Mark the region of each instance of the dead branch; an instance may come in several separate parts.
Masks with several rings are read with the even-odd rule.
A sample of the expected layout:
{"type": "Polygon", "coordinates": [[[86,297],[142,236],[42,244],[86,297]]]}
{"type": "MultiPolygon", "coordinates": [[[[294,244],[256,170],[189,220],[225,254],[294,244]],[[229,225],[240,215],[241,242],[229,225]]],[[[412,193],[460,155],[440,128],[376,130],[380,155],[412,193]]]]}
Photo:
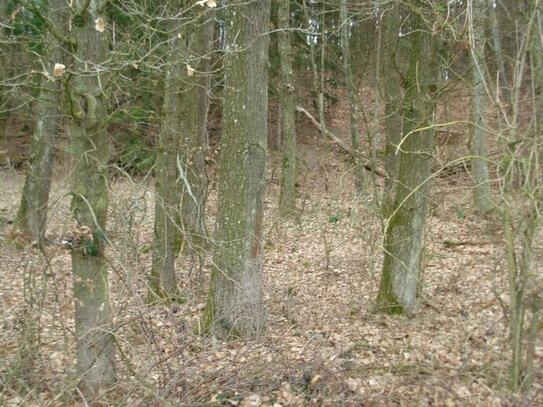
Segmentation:
{"type": "Polygon", "coordinates": [[[318,120],[311,115],[308,111],[300,106],[296,106],[296,110],[304,114],[322,133],[336,144],[341,150],[350,155],[354,157],[358,156],[360,158],[367,162],[362,164],[365,169],[376,174],[377,175],[383,177],[387,176],[382,172],[372,166],[369,159],[361,154],[360,153],[356,154],[352,147],[339,138],[320,124],[318,120]]]}

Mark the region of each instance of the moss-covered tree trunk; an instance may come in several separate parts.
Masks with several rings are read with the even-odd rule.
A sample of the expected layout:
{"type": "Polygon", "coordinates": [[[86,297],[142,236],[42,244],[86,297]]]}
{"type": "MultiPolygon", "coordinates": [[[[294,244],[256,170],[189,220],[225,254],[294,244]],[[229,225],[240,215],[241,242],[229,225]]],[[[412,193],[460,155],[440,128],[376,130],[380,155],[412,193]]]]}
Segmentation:
{"type": "Polygon", "coordinates": [[[74,59],[73,76],[67,84],[71,135],[74,160],[72,195],[72,213],[77,225],[74,235],[72,254],[72,266],[74,282],[75,328],[77,343],[77,370],[83,394],[88,397],[96,396],[115,382],[115,368],[112,317],[107,278],[107,262],[104,256],[106,237],[105,233],[108,207],[107,159],[108,151],[105,123],[107,100],[107,67],[103,64],[108,60],[109,36],[104,2],[92,0],[87,1],[74,1],[71,21],[74,59]]]}
{"type": "Polygon", "coordinates": [[[205,328],[221,337],[258,335],[263,331],[265,323],[261,283],[263,263],[263,204],[265,188],[265,167],[267,147],[267,84],[269,0],[248,1],[236,0],[228,3],[227,19],[223,121],[224,132],[222,137],[218,194],[218,207],[214,254],[214,265],[211,278],[209,297],[205,315],[205,328]]]}
{"type": "MultiPolygon", "coordinates": [[[[62,114],[60,93],[61,89],[61,83],[60,72],[54,70],[56,64],[66,64],[66,58],[61,51],[61,47],[50,31],[46,31],[42,63],[47,75],[42,79],[39,99],[35,103],[35,113],[36,121],[32,140],[29,170],[26,177],[21,199],[14,225],[14,230],[35,242],[41,243],[45,234],[48,204],[55,150],[55,137],[60,129],[62,114]]],[[[49,0],[47,18],[50,23],[59,34],[65,35],[66,16],[63,0],[49,0]]]]}
{"type": "MultiPolygon", "coordinates": [[[[423,247],[423,232],[425,220],[427,195],[431,173],[434,131],[432,127],[434,112],[434,99],[436,70],[432,61],[434,54],[434,40],[430,27],[426,27],[421,16],[416,14],[413,28],[410,34],[412,43],[410,63],[406,79],[406,89],[403,104],[403,138],[397,146],[398,156],[398,165],[395,178],[394,196],[390,215],[385,221],[384,259],[380,284],[377,300],[377,310],[386,313],[409,313],[414,309],[423,247]]],[[[414,1],[419,13],[424,11],[423,2],[414,1]]]]}
{"type": "Polygon", "coordinates": [[[278,33],[278,45],[280,60],[281,79],[280,86],[280,98],[282,138],[281,142],[282,162],[282,167],[279,208],[281,214],[287,216],[291,215],[296,211],[295,194],[296,170],[296,134],[295,111],[295,93],[294,80],[292,68],[292,51],[290,35],[289,31],[290,27],[290,1],[286,0],[280,0],[278,4],[278,19],[280,31],[278,33]]]}
{"type": "Polygon", "coordinates": [[[349,25],[347,4],[347,0],[340,0],[340,7],[341,37],[341,44],[343,64],[343,70],[346,81],[348,100],[351,138],[351,143],[353,150],[354,163],[355,167],[354,173],[355,177],[355,184],[358,191],[362,191],[364,184],[364,167],[361,161],[360,142],[360,134],[358,126],[358,90],[354,78],[351,66],[351,57],[349,41],[350,37],[349,32],[349,25]]]}
{"type": "Polygon", "coordinates": [[[471,55],[470,87],[471,97],[469,150],[471,165],[471,174],[474,182],[473,195],[473,202],[476,210],[483,213],[489,212],[494,208],[490,188],[488,168],[488,150],[486,142],[485,119],[486,115],[487,95],[485,84],[484,72],[485,68],[482,62],[484,58],[484,27],[485,15],[489,6],[487,0],[473,0],[469,4],[471,18],[469,19],[471,55]]]}

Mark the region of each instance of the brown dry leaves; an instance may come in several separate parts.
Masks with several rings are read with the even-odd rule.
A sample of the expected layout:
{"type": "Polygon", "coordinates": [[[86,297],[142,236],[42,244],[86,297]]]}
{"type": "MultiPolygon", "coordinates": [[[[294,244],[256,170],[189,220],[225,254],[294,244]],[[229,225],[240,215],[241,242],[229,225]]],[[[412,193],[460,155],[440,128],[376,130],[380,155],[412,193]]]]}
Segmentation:
{"type": "MultiPolygon", "coordinates": [[[[379,279],[382,235],[377,206],[370,196],[355,197],[348,165],[329,146],[304,145],[301,152],[306,158],[317,157],[314,168],[300,170],[299,205],[304,208],[299,220],[283,221],[277,215],[278,186],[270,183],[266,205],[264,296],[268,313],[268,330],[262,338],[225,342],[192,334],[205,304],[210,255],[205,255],[202,275],[196,257],[178,259],[179,282],[187,300],[186,304],[151,307],[145,303],[152,237],[153,190],[147,183],[118,181],[111,185],[110,245],[107,250],[118,347],[119,384],[110,395],[113,404],[141,406],[200,403],[228,406],[387,406],[391,405],[504,406],[520,403],[520,398],[507,392],[508,347],[505,314],[507,287],[502,268],[500,240],[491,221],[483,221],[471,212],[468,182],[459,178],[452,187],[447,179],[437,180],[433,190],[442,200],[431,208],[427,228],[424,276],[419,308],[413,318],[393,317],[373,314],[372,309],[379,279]],[[485,241],[482,245],[446,246],[444,240],[485,241]]],[[[68,198],[64,197],[64,179],[57,182],[50,229],[53,244],[46,249],[47,263],[37,250],[17,251],[2,240],[0,259],[3,265],[0,299],[3,310],[0,354],[6,405],[15,405],[24,398],[26,405],[57,406],[64,397],[76,402],[77,394],[73,388],[74,368],[73,317],[69,255],[60,246],[61,237],[69,231],[68,198]],[[32,390],[26,392],[8,377],[24,377],[32,390]],[[37,328],[40,337],[35,348],[23,345],[37,328]],[[23,370],[17,362],[30,349],[35,353],[23,370]]],[[[0,208],[6,208],[6,216],[14,216],[23,177],[1,176],[1,188],[12,192],[1,197],[0,208]]],[[[534,391],[533,403],[543,402],[540,386],[534,391]]],[[[212,220],[215,197],[210,197],[209,214],[212,220]]]]}

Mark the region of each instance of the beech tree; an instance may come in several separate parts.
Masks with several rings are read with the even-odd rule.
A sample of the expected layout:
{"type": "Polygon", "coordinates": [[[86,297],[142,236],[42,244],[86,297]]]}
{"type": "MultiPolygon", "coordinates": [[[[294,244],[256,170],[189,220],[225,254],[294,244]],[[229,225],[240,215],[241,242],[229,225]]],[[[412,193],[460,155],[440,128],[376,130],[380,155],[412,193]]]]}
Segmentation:
{"type": "Polygon", "coordinates": [[[223,118],[218,195],[218,206],[213,264],[208,301],[204,317],[204,328],[221,337],[259,335],[264,330],[265,323],[261,284],[263,261],[263,211],[265,187],[265,167],[267,148],[267,95],[268,31],[270,0],[260,0],[249,2],[235,0],[229,2],[226,14],[226,43],[223,118]]]}
{"type": "Polygon", "coordinates": [[[433,122],[437,82],[435,62],[435,36],[422,13],[428,12],[428,4],[423,1],[411,1],[414,11],[411,29],[409,33],[411,47],[409,67],[405,81],[405,94],[402,104],[402,137],[396,147],[398,161],[394,179],[395,183],[389,217],[385,220],[384,259],[377,301],[377,310],[386,313],[411,313],[415,304],[423,245],[423,232],[425,221],[427,196],[431,175],[434,131],[433,122]]]}

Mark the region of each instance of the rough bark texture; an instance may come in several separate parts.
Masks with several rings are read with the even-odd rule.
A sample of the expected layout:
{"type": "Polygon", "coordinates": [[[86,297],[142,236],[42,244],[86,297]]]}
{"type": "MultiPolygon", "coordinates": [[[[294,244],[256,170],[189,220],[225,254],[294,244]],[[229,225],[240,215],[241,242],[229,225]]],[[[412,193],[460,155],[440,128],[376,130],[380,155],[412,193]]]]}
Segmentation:
{"type": "Polygon", "coordinates": [[[112,318],[107,279],[107,263],[104,257],[105,234],[108,206],[107,171],[107,139],[103,120],[106,115],[107,96],[105,92],[107,78],[103,64],[108,59],[108,31],[100,32],[95,29],[95,21],[101,18],[105,19],[103,3],[93,0],[89,2],[74,2],[75,12],[72,16],[72,34],[75,41],[74,54],[73,78],[67,85],[69,90],[68,103],[70,107],[72,147],[74,154],[72,213],[79,229],[73,240],[72,259],[75,305],[75,327],[77,342],[77,369],[83,395],[93,397],[112,385],[115,380],[114,346],[111,322],[112,318]]]}
{"type": "Polygon", "coordinates": [[[469,149],[471,164],[471,174],[474,182],[473,197],[474,206],[476,210],[485,213],[491,211],[494,207],[490,189],[488,167],[488,150],[486,142],[485,119],[486,115],[487,93],[485,88],[484,67],[482,63],[484,56],[484,16],[488,5],[486,0],[474,0],[469,3],[471,9],[470,30],[471,57],[472,65],[470,74],[471,86],[470,132],[469,149]]]}
{"type": "Polygon", "coordinates": [[[294,86],[292,67],[292,50],[290,42],[290,35],[288,30],[290,27],[290,1],[286,0],[280,0],[278,7],[278,17],[280,30],[284,30],[278,32],[278,45],[280,58],[281,78],[281,98],[280,102],[281,114],[282,138],[281,144],[282,156],[282,169],[279,208],[282,215],[288,216],[293,214],[296,208],[295,197],[296,167],[296,136],[294,86]]]}
{"type": "MultiPolygon", "coordinates": [[[[431,173],[434,131],[431,127],[434,113],[434,105],[433,92],[436,85],[433,79],[435,75],[432,59],[434,52],[434,39],[429,28],[423,25],[421,16],[416,16],[414,29],[410,35],[412,43],[410,65],[406,80],[406,92],[403,103],[403,136],[397,148],[399,159],[395,180],[394,197],[390,216],[386,219],[384,249],[384,260],[377,302],[377,310],[386,313],[409,313],[414,309],[423,245],[423,231],[425,220],[427,195],[431,173]]],[[[424,6],[418,2],[413,2],[418,4],[417,10],[423,10],[424,6]]]]}
{"type": "Polygon", "coordinates": [[[188,249],[200,252],[205,242],[206,237],[205,220],[205,200],[207,188],[207,179],[205,169],[205,157],[207,146],[207,131],[206,127],[209,102],[210,67],[211,63],[210,54],[213,42],[214,14],[213,10],[206,7],[202,12],[200,8],[196,9],[202,14],[194,16],[194,23],[189,24],[192,29],[186,29],[183,35],[184,48],[182,54],[184,64],[188,64],[195,71],[189,77],[187,69],[183,71],[183,84],[184,88],[181,92],[180,130],[181,134],[180,146],[179,175],[181,180],[182,230],[184,234],[185,245],[188,249]]]}
{"type": "Polygon", "coordinates": [[[173,300],[177,298],[178,292],[175,271],[175,259],[181,244],[179,229],[180,214],[179,210],[180,194],[180,181],[178,177],[177,162],[179,154],[180,125],[179,121],[181,106],[180,92],[182,85],[182,72],[183,66],[180,61],[181,57],[182,41],[177,35],[180,31],[175,29],[170,40],[170,46],[167,71],[165,81],[165,92],[162,113],[162,119],[160,133],[157,148],[157,155],[155,165],[155,204],[154,237],[149,297],[150,302],[163,298],[173,300]]]}
{"type": "MultiPolygon", "coordinates": [[[[6,104],[6,97],[5,93],[6,91],[4,83],[5,78],[7,77],[6,73],[7,69],[6,66],[8,62],[6,56],[6,50],[8,46],[3,30],[0,30],[0,78],[3,78],[0,82],[0,137],[5,137],[5,128],[6,104]]],[[[7,11],[8,1],[4,0],[0,2],[0,22],[4,25],[7,21],[7,11]]]]}
{"type": "MultiPolygon", "coordinates": [[[[14,225],[14,230],[19,232],[36,242],[41,243],[44,237],[46,226],[48,201],[54,160],[55,144],[55,137],[59,132],[62,115],[60,91],[61,91],[61,80],[52,76],[55,63],[66,63],[66,59],[63,55],[58,42],[50,32],[46,32],[44,55],[42,63],[47,72],[48,77],[42,79],[42,84],[39,98],[36,102],[36,121],[32,140],[29,170],[26,177],[21,199],[14,225]]],[[[65,33],[66,14],[63,6],[65,1],[59,0],[49,0],[48,5],[48,13],[46,17],[59,33],[65,33]]]]}
{"type": "Polygon", "coordinates": [[[402,130],[401,104],[402,100],[402,85],[398,70],[402,68],[405,64],[399,54],[399,40],[400,20],[399,5],[392,5],[390,10],[383,15],[380,26],[382,41],[382,51],[383,55],[382,62],[382,95],[385,105],[383,126],[386,132],[385,149],[385,170],[386,176],[383,195],[382,210],[384,218],[388,218],[393,211],[394,189],[398,162],[397,147],[401,140],[402,130]]]}
{"type": "Polygon", "coordinates": [[[353,153],[355,168],[355,184],[359,192],[363,189],[364,181],[364,167],[361,159],[360,144],[360,134],[358,126],[358,90],[356,85],[351,67],[351,58],[349,42],[349,27],[347,1],[341,0],[340,5],[341,37],[341,43],[343,63],[343,69],[346,81],[348,97],[349,113],[351,137],[351,143],[354,154],[353,153]]]}
{"type": "Polygon", "coordinates": [[[246,2],[238,0],[230,2],[227,13],[224,105],[223,110],[224,133],[222,137],[218,194],[218,207],[214,255],[214,268],[212,272],[209,297],[205,319],[206,327],[220,337],[259,335],[263,331],[265,323],[261,284],[263,262],[262,235],[263,201],[265,189],[265,168],[267,144],[267,81],[269,0],[246,2]]]}

